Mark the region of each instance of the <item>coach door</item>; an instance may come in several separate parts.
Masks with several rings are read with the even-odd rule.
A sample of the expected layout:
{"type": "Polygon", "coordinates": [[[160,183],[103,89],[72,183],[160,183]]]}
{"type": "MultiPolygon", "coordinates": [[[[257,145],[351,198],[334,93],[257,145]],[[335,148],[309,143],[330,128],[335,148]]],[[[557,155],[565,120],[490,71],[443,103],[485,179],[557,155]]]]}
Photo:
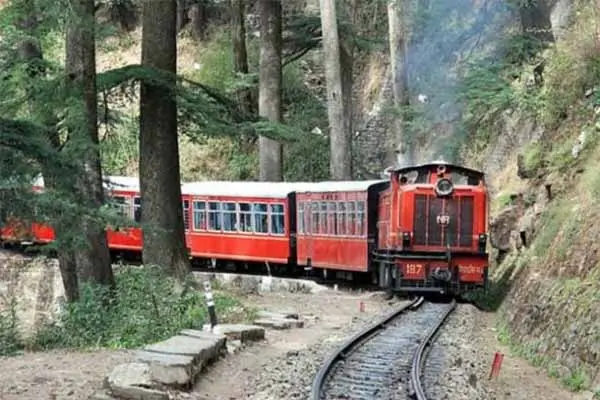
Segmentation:
{"type": "Polygon", "coordinates": [[[379,240],[378,245],[379,248],[390,248],[390,200],[389,196],[382,196],[379,201],[378,220],[377,224],[378,228],[378,236],[379,240]]]}
{"type": "Polygon", "coordinates": [[[306,259],[305,261],[308,267],[312,267],[314,258],[314,251],[315,249],[314,236],[317,231],[319,226],[318,221],[318,202],[311,200],[304,202],[305,207],[306,223],[306,259]]]}

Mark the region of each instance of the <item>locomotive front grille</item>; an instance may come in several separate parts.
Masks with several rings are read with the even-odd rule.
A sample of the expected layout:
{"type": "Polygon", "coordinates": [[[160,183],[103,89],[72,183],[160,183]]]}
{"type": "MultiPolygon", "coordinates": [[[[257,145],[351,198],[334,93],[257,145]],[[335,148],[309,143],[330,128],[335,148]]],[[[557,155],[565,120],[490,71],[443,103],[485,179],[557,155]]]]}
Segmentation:
{"type": "Polygon", "coordinates": [[[441,198],[434,195],[415,194],[415,209],[413,225],[413,245],[436,246],[465,247],[472,247],[473,243],[473,197],[469,196],[460,196],[448,198],[441,198]]]}

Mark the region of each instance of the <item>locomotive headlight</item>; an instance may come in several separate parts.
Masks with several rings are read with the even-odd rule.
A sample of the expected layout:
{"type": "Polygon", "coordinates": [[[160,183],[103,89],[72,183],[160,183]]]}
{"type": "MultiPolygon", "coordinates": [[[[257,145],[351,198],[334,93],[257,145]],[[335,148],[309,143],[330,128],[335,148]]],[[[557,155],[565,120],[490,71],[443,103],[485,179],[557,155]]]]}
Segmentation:
{"type": "Polygon", "coordinates": [[[438,180],[436,184],[435,190],[438,196],[446,196],[450,195],[453,191],[453,186],[450,180],[444,178],[439,180],[438,180]]]}

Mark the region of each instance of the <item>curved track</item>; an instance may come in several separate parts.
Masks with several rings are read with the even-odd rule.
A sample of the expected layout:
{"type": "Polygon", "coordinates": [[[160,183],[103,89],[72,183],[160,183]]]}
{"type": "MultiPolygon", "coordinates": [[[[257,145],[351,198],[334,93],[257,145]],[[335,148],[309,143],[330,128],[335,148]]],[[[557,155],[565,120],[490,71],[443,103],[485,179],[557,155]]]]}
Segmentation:
{"type": "Polygon", "coordinates": [[[426,356],[426,351],[433,342],[437,332],[457,305],[455,301],[449,304],[426,303],[423,298],[419,298],[394,311],[373,325],[360,332],[345,343],[324,363],[314,380],[311,395],[311,400],[350,399],[408,399],[427,400],[421,382],[421,369],[426,356]]]}

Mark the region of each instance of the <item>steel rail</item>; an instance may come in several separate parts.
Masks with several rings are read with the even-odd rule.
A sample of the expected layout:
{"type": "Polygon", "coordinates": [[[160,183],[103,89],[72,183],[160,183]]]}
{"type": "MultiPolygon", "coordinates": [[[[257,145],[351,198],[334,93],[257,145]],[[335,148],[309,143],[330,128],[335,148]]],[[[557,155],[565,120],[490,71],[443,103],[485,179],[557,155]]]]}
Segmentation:
{"type": "Polygon", "coordinates": [[[361,344],[382,331],[386,329],[388,323],[408,310],[418,308],[424,301],[424,297],[418,297],[409,303],[393,311],[385,316],[376,323],[369,326],[356,334],[341,345],[323,364],[314,379],[311,391],[311,400],[320,400],[323,387],[325,380],[333,368],[339,361],[343,361],[346,357],[354,352],[361,344]]]}
{"type": "Polygon", "coordinates": [[[423,363],[426,358],[424,355],[426,350],[433,344],[435,336],[439,330],[444,324],[449,315],[456,309],[456,300],[452,300],[452,302],[437,324],[429,331],[426,338],[421,343],[415,352],[412,361],[411,373],[410,378],[411,396],[417,400],[428,400],[424,392],[421,381],[422,369],[423,363]]]}

